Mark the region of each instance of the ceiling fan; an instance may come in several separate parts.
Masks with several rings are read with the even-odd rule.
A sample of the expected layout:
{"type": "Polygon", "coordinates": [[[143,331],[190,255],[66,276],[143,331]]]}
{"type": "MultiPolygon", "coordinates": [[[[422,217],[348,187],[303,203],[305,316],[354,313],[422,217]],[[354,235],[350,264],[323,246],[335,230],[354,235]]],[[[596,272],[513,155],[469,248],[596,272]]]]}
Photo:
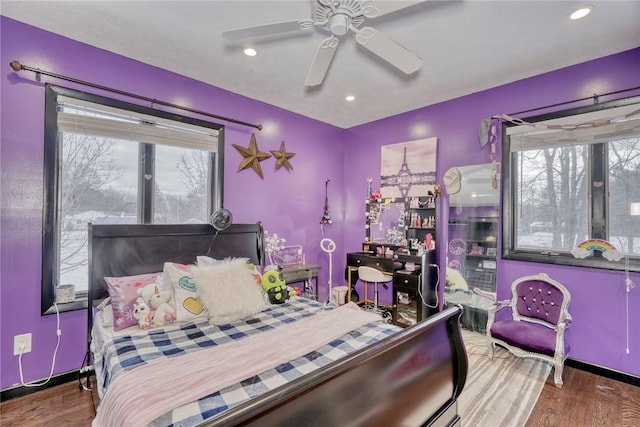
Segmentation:
{"type": "Polygon", "coordinates": [[[305,85],[311,87],[320,85],[323,81],[336,51],[339,41],[338,37],[345,35],[350,31],[355,34],[355,39],[360,45],[398,69],[407,74],[411,74],[420,69],[423,63],[422,59],[399,44],[372,27],[362,26],[367,18],[376,18],[426,1],[428,0],[398,1],[352,0],[313,0],[312,19],[302,19],[268,24],[232,30],[223,32],[223,37],[231,41],[237,41],[295,31],[305,31],[318,27],[329,32],[330,36],[321,42],[319,46],[305,80],[305,85]]]}

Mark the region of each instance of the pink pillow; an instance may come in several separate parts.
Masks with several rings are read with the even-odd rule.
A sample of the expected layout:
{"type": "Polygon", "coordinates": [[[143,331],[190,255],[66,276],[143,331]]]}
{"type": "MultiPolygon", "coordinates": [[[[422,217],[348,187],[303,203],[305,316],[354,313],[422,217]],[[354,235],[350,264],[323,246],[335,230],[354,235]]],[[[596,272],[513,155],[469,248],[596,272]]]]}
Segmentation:
{"type": "Polygon", "coordinates": [[[140,296],[138,291],[146,285],[156,282],[161,273],[160,272],[137,275],[135,276],[115,277],[104,277],[110,297],[113,311],[113,324],[116,331],[139,324],[133,313],[133,308],[135,300],[140,296]]]}

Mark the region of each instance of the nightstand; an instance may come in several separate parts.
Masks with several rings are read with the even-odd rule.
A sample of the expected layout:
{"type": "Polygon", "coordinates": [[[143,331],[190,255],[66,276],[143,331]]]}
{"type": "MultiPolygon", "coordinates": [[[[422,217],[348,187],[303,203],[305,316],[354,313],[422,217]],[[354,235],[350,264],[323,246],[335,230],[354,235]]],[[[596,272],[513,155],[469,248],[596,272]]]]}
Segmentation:
{"type": "Polygon", "coordinates": [[[282,277],[287,285],[294,283],[303,283],[303,287],[302,294],[308,298],[317,300],[318,282],[318,273],[321,266],[314,264],[295,264],[282,267],[281,270],[282,277]],[[313,286],[311,282],[315,278],[315,286],[313,286]]]}

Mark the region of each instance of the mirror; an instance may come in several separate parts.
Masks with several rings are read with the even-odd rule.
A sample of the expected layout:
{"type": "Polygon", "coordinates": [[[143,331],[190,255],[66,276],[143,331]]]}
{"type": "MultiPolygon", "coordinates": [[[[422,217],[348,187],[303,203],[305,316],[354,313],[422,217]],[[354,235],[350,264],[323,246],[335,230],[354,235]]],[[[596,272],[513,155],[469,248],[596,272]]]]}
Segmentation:
{"type": "Polygon", "coordinates": [[[465,206],[473,207],[484,206],[497,206],[499,203],[499,184],[497,181],[497,175],[499,164],[486,163],[482,164],[458,167],[460,174],[460,189],[457,193],[450,195],[449,201],[449,205],[458,207],[465,206]]]}
{"type": "Polygon", "coordinates": [[[369,201],[367,205],[367,226],[366,235],[368,242],[392,245],[403,246],[407,245],[405,230],[405,200],[396,199],[392,202],[387,202],[383,201],[379,202],[373,201],[369,201]]]}
{"type": "Polygon", "coordinates": [[[445,300],[446,304],[461,304],[465,308],[462,320],[462,327],[476,332],[485,333],[487,316],[487,309],[495,302],[499,228],[498,218],[499,194],[498,164],[489,163],[458,167],[460,174],[460,192],[449,196],[449,218],[448,231],[445,300]]]}

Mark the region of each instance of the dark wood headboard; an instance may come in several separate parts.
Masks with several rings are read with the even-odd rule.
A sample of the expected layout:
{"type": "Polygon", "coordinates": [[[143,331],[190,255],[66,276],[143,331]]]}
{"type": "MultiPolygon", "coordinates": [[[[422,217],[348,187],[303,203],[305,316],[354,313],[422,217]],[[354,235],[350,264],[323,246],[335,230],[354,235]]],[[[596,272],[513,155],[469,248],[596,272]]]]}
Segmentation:
{"type": "Polygon", "coordinates": [[[135,275],[162,271],[166,261],[187,264],[194,263],[197,256],[205,255],[218,259],[230,257],[247,257],[256,265],[264,265],[263,234],[263,225],[259,222],[254,224],[233,224],[226,230],[218,232],[209,224],[185,224],[167,225],[163,224],[145,225],[134,224],[118,225],[97,225],[89,224],[89,248],[88,265],[89,269],[88,310],[88,327],[89,341],[93,320],[93,308],[100,304],[109,294],[103,277],[115,277],[135,275]]]}

